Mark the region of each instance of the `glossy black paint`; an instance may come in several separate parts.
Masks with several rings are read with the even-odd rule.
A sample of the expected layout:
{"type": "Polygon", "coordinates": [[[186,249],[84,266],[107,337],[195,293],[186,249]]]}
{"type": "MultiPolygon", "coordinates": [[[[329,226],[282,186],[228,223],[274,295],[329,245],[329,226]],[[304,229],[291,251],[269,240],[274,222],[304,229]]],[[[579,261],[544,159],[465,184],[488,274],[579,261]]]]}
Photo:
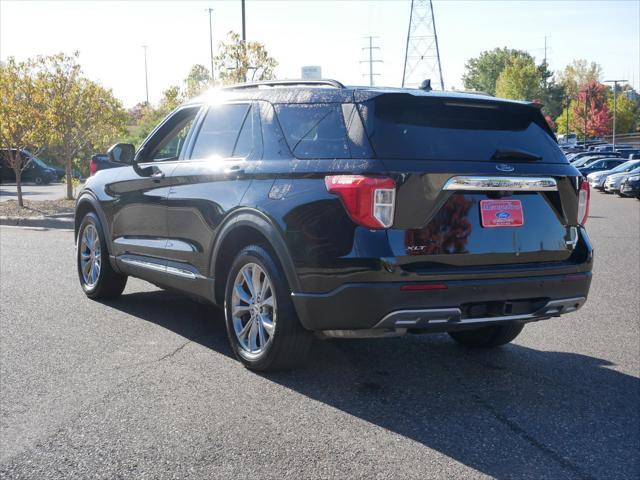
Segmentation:
{"type": "MultiPolygon", "coordinates": [[[[259,116],[260,132],[253,155],[246,158],[203,159],[190,157],[196,133],[210,102],[206,99],[196,100],[187,107],[199,110],[177,160],[159,162],[146,161],[144,156],[162,133],[170,130],[170,118],[153,132],[137,154],[134,165],[100,172],[88,180],[78,199],[78,217],[89,208],[97,210],[106,231],[112,262],[119,271],[220,304],[226,270],[241,246],[253,242],[265,243],[274,254],[285,272],[301,322],[309,329],[371,328],[383,315],[395,309],[461,305],[466,302],[498,301],[519,298],[561,298],[587,295],[593,258],[591,245],[577,218],[578,171],[568,163],[518,162],[512,175],[554,177],[558,183],[558,192],[457,192],[441,190],[445,182],[454,175],[496,175],[495,162],[462,161],[452,162],[376,158],[369,147],[366,158],[336,159],[300,159],[293,157],[278,122],[272,103],[339,102],[347,104],[342,113],[353,111],[353,100],[367,100],[380,92],[325,88],[230,91],[225,101],[250,103],[259,116]],[[337,174],[389,175],[397,182],[396,221],[390,230],[371,230],[355,224],[348,216],[339,198],[325,190],[324,177],[337,174]],[[522,201],[525,218],[524,227],[492,229],[483,228],[479,219],[479,200],[507,196],[522,201]],[[399,292],[401,283],[446,281],[447,292],[399,292]],[[585,274],[581,281],[565,282],[567,274],[585,274]]],[[[350,141],[362,142],[355,127],[350,141]]]]}

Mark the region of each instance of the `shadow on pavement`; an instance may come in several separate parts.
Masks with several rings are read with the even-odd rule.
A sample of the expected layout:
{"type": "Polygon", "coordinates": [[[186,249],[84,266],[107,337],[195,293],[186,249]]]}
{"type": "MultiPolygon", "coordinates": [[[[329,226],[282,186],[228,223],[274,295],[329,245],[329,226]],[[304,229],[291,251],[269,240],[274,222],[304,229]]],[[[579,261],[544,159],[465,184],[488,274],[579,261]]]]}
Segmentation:
{"type": "MultiPolygon", "coordinates": [[[[490,476],[501,478],[638,478],[640,442],[640,382],[638,378],[617,372],[609,361],[573,353],[542,351],[514,344],[491,351],[468,350],[457,346],[444,335],[423,335],[389,339],[317,341],[308,367],[295,371],[262,375],[275,383],[426,446],[490,476]]],[[[161,291],[129,294],[107,304],[111,307],[156,324],[213,350],[231,356],[221,311],[192,301],[180,295],[161,291]]]]}

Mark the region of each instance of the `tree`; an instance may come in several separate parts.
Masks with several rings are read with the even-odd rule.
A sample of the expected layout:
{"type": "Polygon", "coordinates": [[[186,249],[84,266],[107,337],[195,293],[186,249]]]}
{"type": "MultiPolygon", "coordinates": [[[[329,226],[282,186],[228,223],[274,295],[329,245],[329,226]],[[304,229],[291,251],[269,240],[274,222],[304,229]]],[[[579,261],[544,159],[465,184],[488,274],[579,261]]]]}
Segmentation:
{"type": "Polygon", "coordinates": [[[579,137],[586,138],[605,135],[610,132],[610,111],[608,105],[608,100],[609,96],[607,87],[596,81],[590,81],[581,88],[578,93],[576,99],[571,101],[568,111],[565,109],[560,117],[556,119],[559,133],[566,133],[566,125],[567,115],[569,115],[569,131],[577,133],[579,137]]]}
{"type": "Polygon", "coordinates": [[[227,85],[249,81],[257,81],[274,79],[274,70],[278,64],[276,60],[269,56],[267,51],[263,45],[255,41],[243,42],[237,33],[230,31],[227,35],[227,41],[220,43],[219,48],[221,51],[214,59],[215,66],[216,70],[220,72],[220,78],[223,84],[227,85]]]}
{"type": "Polygon", "coordinates": [[[72,174],[72,163],[80,155],[87,156],[97,149],[104,149],[114,137],[124,132],[124,126],[126,122],[126,114],[119,100],[114,97],[111,91],[106,89],[84,77],[78,61],[78,52],[70,56],[61,53],[47,57],[39,57],[38,62],[40,66],[39,76],[47,99],[46,108],[47,121],[51,130],[53,147],[62,158],[65,164],[67,187],[67,199],[73,199],[72,174]]]}
{"type": "Polygon", "coordinates": [[[197,96],[210,85],[210,73],[208,69],[202,65],[197,64],[192,66],[187,77],[184,82],[185,84],[185,91],[184,95],[186,99],[189,99],[197,96]]]}
{"type": "MultiPolygon", "coordinates": [[[[616,104],[616,133],[621,134],[635,132],[637,128],[640,114],[640,108],[637,102],[631,99],[632,95],[625,95],[622,87],[618,90],[616,104]]],[[[611,89],[608,100],[608,107],[611,113],[610,129],[613,130],[613,111],[614,107],[613,102],[613,91],[611,89]]]]}
{"type": "Polygon", "coordinates": [[[45,109],[45,97],[36,77],[36,65],[34,61],[18,62],[12,57],[0,65],[0,147],[9,149],[6,160],[14,172],[16,179],[18,203],[20,207],[24,206],[22,194],[21,176],[23,171],[29,166],[30,160],[25,162],[21,154],[21,150],[29,150],[36,156],[47,142],[48,130],[44,113],[45,109]]]}
{"type": "Polygon", "coordinates": [[[494,95],[496,94],[496,85],[499,77],[503,70],[516,59],[521,59],[533,61],[533,57],[527,52],[520,50],[510,49],[505,47],[483,52],[476,58],[469,59],[465,65],[465,72],[463,76],[464,85],[466,89],[481,91],[494,95]]]}
{"type": "Polygon", "coordinates": [[[596,62],[587,63],[584,59],[573,60],[572,64],[565,67],[564,71],[559,74],[558,82],[564,87],[566,95],[572,99],[576,98],[581,88],[585,85],[591,82],[598,82],[600,78],[602,69],[596,62]]]}
{"type": "Polygon", "coordinates": [[[512,58],[509,64],[507,64],[499,76],[496,83],[496,95],[500,97],[519,100],[540,100],[542,96],[542,92],[540,76],[540,72],[532,58],[529,58],[516,56],[512,58]]]}

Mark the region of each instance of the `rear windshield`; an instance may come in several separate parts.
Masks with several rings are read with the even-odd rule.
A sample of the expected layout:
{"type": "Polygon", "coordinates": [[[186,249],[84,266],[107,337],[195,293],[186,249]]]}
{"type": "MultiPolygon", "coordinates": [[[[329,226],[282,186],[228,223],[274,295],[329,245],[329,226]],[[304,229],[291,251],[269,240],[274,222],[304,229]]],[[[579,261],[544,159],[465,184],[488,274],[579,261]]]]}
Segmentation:
{"type": "Polygon", "coordinates": [[[417,97],[409,94],[385,94],[359,105],[369,139],[377,156],[381,158],[404,159],[489,161],[496,159],[495,152],[525,152],[542,158],[543,162],[567,163],[538,110],[523,105],[436,98],[417,97]]]}

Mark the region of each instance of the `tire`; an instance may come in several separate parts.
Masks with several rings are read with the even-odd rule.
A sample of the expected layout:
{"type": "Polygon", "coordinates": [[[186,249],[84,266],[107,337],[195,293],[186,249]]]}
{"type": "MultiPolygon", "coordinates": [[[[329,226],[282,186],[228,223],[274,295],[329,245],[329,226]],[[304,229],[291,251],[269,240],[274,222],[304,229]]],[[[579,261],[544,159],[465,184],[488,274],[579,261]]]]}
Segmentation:
{"type": "Polygon", "coordinates": [[[42,185],[44,182],[43,178],[40,176],[36,176],[34,180],[35,184],[38,185],[42,185]]]}
{"type": "Polygon", "coordinates": [[[483,327],[478,329],[449,332],[449,335],[458,343],[466,347],[473,348],[492,348],[507,344],[516,338],[524,328],[524,323],[510,322],[505,324],[483,327]]]}
{"type": "Polygon", "coordinates": [[[126,285],[127,277],[116,272],[111,265],[102,226],[95,212],[89,212],[83,218],[79,228],[76,249],[77,267],[80,283],[85,294],[91,299],[109,299],[118,297],[123,291],[126,285]]]}
{"type": "Polygon", "coordinates": [[[232,348],[238,360],[251,370],[264,372],[291,369],[302,365],[306,359],[312,343],[312,334],[303,328],[296,314],[290,295],[289,287],[281,269],[270,253],[260,245],[251,245],[244,248],[236,257],[229,272],[226,282],[224,308],[227,333],[232,348]]]}

